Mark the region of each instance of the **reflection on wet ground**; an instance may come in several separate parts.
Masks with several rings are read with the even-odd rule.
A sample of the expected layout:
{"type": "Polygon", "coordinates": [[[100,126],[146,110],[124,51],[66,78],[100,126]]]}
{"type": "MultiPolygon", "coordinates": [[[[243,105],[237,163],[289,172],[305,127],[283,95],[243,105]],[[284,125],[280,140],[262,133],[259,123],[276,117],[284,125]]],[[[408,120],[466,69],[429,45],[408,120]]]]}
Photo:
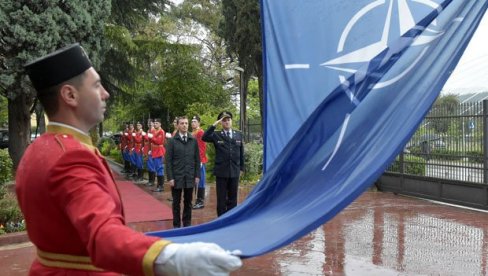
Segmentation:
{"type": "MultiPolygon", "coordinates": [[[[438,275],[486,275],[488,214],[481,212],[461,209],[454,207],[435,204],[426,201],[385,193],[368,191],[332,220],[316,230],[288,246],[265,256],[273,269],[262,271],[264,275],[438,275]]],[[[250,259],[249,266],[254,261],[250,259]]]]}
{"type": "MultiPolygon", "coordinates": [[[[287,246],[271,253],[244,261],[244,267],[231,275],[487,275],[488,237],[488,213],[432,203],[427,201],[374,191],[367,191],[332,220],[316,230],[287,246]]],[[[25,275],[34,255],[33,247],[24,245],[14,249],[0,247],[0,267],[9,269],[6,275],[25,275]]],[[[193,224],[200,224],[215,218],[215,192],[212,186],[207,188],[206,207],[202,209],[193,211],[193,224]]],[[[134,223],[129,226],[141,231],[151,231],[171,228],[171,222],[167,221],[134,223]]],[[[168,204],[169,192],[160,193],[152,193],[157,199],[168,204]]],[[[240,190],[240,200],[244,199],[252,187],[242,186],[240,190]]],[[[150,188],[140,186],[150,193],[150,188]]],[[[240,233],[235,233],[237,239],[240,233]]]]}

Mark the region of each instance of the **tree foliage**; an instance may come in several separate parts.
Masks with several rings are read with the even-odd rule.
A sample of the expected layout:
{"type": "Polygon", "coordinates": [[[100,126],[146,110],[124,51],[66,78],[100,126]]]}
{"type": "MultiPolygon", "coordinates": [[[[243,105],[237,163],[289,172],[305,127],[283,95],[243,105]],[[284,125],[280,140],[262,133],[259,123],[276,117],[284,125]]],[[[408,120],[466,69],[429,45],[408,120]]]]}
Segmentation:
{"type": "Polygon", "coordinates": [[[25,63],[74,42],[80,42],[96,66],[101,63],[104,23],[110,12],[111,2],[107,0],[89,2],[80,0],[64,1],[45,0],[39,1],[15,0],[17,1],[0,1],[0,58],[0,94],[8,98],[8,116],[10,139],[9,152],[16,167],[22,155],[30,140],[30,111],[35,93],[22,68],[25,63]]]}
{"type": "MultiPolygon", "coordinates": [[[[223,19],[219,26],[219,33],[226,41],[228,52],[231,57],[237,57],[239,66],[244,69],[241,83],[242,89],[241,101],[247,102],[247,85],[252,75],[258,76],[261,118],[264,118],[263,113],[263,92],[262,79],[263,75],[262,66],[262,47],[260,21],[259,0],[222,0],[222,9],[223,19]]],[[[243,109],[244,118],[240,118],[246,123],[246,108],[243,109]]]]}
{"type": "Polygon", "coordinates": [[[0,93],[12,99],[23,93],[33,96],[33,92],[23,70],[23,65],[27,62],[74,42],[81,42],[94,64],[100,64],[102,39],[105,19],[110,11],[110,0],[98,1],[91,3],[79,0],[58,2],[60,1],[0,1],[0,23],[1,27],[0,32],[1,39],[0,44],[0,93]]]}
{"type": "MultiPolygon", "coordinates": [[[[438,98],[435,102],[431,110],[438,115],[447,116],[459,115],[459,98],[455,95],[446,95],[438,98]]],[[[429,120],[432,128],[438,133],[444,133],[448,132],[449,128],[450,128],[451,120],[444,118],[435,118],[429,120]]]]}

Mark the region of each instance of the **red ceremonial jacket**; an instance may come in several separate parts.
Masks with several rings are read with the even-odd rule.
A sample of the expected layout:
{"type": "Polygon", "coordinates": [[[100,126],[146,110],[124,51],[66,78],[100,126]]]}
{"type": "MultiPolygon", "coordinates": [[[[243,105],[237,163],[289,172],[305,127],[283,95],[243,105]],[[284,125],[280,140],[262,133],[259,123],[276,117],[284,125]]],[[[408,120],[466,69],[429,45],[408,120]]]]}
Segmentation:
{"type": "Polygon", "coordinates": [[[205,163],[204,164],[208,162],[208,159],[206,155],[206,144],[202,139],[204,132],[200,127],[192,132],[192,134],[197,140],[198,145],[200,154],[200,159],[201,163],[205,163]]]}
{"type": "Polygon", "coordinates": [[[127,140],[126,133],[128,137],[128,132],[127,134],[128,129],[125,129],[122,133],[121,131],[120,144],[119,143],[120,150],[124,150],[127,145],[127,140]]]}
{"type": "Polygon", "coordinates": [[[16,191],[20,207],[24,215],[29,237],[38,250],[38,255],[30,270],[30,275],[105,275],[102,270],[111,271],[108,275],[119,273],[131,275],[153,275],[153,261],[168,242],[155,237],[150,237],[126,227],[122,204],[117,187],[109,167],[96,148],[92,146],[90,137],[60,124],[50,124],[47,132],[37,139],[27,148],[17,169],[16,178],[16,191]]]}
{"type": "Polygon", "coordinates": [[[137,154],[141,153],[143,145],[143,139],[144,139],[143,135],[143,131],[142,130],[138,131],[136,129],[135,134],[135,136],[133,136],[134,144],[134,150],[137,154]]]}
{"type": "Polygon", "coordinates": [[[149,138],[149,134],[151,133],[152,135],[154,132],[154,127],[149,130],[148,131],[144,136],[144,145],[143,149],[144,155],[146,155],[147,156],[151,150],[151,146],[152,138],[149,138]]]}
{"type": "Polygon", "coordinates": [[[164,147],[165,139],[165,134],[164,130],[161,128],[158,130],[154,130],[153,135],[151,146],[152,154],[152,158],[164,157],[165,153],[165,145],[164,147]]]}

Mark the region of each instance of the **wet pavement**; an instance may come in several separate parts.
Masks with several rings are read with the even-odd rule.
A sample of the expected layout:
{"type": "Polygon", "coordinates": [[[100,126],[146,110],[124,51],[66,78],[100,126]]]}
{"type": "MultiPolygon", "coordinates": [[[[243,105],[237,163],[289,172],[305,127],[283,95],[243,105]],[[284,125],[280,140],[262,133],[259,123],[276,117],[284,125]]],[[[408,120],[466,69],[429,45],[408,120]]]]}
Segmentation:
{"type": "MultiPolygon", "coordinates": [[[[243,268],[231,275],[398,275],[487,275],[488,239],[488,213],[438,204],[423,200],[370,190],[365,193],[328,223],[289,245],[266,255],[245,260],[243,268]]],[[[35,256],[35,250],[31,243],[20,243],[0,246],[0,275],[26,275],[31,262],[35,256]]],[[[207,189],[206,204],[204,209],[194,210],[192,223],[196,225],[216,218],[214,186],[210,185],[207,189]]],[[[132,223],[128,226],[140,231],[152,231],[171,228],[171,221],[132,223]]],[[[139,185],[165,204],[170,204],[168,191],[161,193],[152,193],[150,188],[139,185]]],[[[252,188],[248,186],[240,186],[239,201],[243,200],[252,188]]]]}

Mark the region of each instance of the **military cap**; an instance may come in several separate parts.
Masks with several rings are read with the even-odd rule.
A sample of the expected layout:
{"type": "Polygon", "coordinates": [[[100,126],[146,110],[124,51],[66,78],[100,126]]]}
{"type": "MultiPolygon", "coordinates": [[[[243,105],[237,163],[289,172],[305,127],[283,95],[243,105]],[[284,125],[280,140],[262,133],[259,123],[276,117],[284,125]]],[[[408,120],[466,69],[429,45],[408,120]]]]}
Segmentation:
{"type": "Polygon", "coordinates": [[[220,120],[221,118],[228,117],[232,119],[232,113],[228,111],[224,111],[220,113],[219,114],[217,118],[217,120],[220,120]]]}
{"type": "Polygon", "coordinates": [[[24,66],[35,89],[39,91],[59,84],[81,74],[91,67],[93,67],[83,48],[77,43],[76,43],[63,48],[62,48],[42,57],[28,63],[24,66]]]}
{"type": "Polygon", "coordinates": [[[195,120],[199,122],[201,121],[199,116],[197,115],[196,115],[192,117],[192,120],[195,120]]]}

